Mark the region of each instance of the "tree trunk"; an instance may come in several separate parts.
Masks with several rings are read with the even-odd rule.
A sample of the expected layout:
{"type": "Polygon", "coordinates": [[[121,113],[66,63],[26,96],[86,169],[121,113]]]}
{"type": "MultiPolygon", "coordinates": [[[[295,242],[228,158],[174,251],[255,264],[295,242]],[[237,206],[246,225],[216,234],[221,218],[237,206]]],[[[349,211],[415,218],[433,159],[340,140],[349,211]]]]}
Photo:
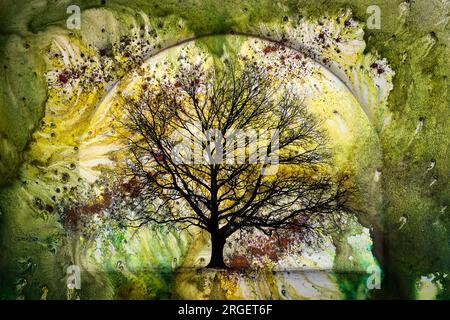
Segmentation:
{"type": "Polygon", "coordinates": [[[223,256],[223,252],[224,246],[226,242],[226,238],[223,235],[211,233],[211,259],[207,267],[208,268],[227,268],[227,267],[224,262],[223,256]]]}

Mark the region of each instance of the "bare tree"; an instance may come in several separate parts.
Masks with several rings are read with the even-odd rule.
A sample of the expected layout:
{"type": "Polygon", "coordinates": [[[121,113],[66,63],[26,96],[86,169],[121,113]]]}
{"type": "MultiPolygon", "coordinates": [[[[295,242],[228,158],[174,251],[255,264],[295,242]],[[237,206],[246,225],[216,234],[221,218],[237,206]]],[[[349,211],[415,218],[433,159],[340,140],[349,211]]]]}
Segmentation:
{"type": "Polygon", "coordinates": [[[344,179],[333,177],[328,172],[329,154],[326,147],[326,140],[318,122],[306,109],[301,99],[285,82],[269,77],[261,66],[253,63],[239,69],[228,63],[224,69],[207,68],[199,65],[184,69],[171,79],[148,78],[142,86],[137,98],[125,98],[125,116],[120,120],[131,156],[125,168],[127,179],[133,183],[132,202],[135,206],[128,218],[139,226],[149,223],[171,224],[181,229],[195,226],[208,232],[211,237],[212,254],[208,267],[224,268],[223,249],[227,238],[238,230],[256,228],[268,234],[280,229],[290,229],[303,233],[320,231],[336,222],[336,216],[345,210],[348,194],[344,179]]]}

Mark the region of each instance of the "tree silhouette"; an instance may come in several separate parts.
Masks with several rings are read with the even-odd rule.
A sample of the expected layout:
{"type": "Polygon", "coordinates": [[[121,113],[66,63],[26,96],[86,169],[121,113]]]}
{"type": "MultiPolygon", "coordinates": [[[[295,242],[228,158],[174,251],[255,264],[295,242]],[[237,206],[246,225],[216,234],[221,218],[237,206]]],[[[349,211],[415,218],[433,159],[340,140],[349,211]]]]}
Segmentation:
{"type": "Polygon", "coordinates": [[[299,94],[283,80],[271,78],[264,69],[255,62],[240,68],[228,63],[223,69],[198,65],[186,67],[172,77],[147,77],[136,96],[125,98],[125,114],[120,120],[130,156],[124,171],[130,186],[128,197],[133,205],[132,214],[126,217],[138,227],[148,223],[167,224],[182,229],[194,226],[207,231],[211,237],[211,259],[208,267],[224,268],[223,248],[228,237],[237,231],[256,228],[267,234],[283,229],[290,229],[303,235],[310,232],[322,232],[324,228],[339,225],[336,217],[346,210],[348,195],[345,179],[331,176],[328,169],[330,157],[320,123],[307,111],[299,94]]]}

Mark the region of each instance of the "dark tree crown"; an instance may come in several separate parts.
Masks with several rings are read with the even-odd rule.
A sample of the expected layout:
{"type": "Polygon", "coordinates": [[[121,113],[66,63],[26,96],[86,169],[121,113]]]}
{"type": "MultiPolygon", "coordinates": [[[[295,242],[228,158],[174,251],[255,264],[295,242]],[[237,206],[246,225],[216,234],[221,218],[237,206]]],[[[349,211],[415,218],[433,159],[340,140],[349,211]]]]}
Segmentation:
{"type": "Polygon", "coordinates": [[[348,193],[345,179],[331,176],[329,168],[330,156],[326,146],[327,141],[318,121],[305,108],[302,97],[281,80],[270,78],[262,68],[254,63],[240,69],[228,63],[223,70],[193,66],[176,74],[173,79],[153,79],[143,84],[137,98],[125,98],[125,116],[121,121],[131,156],[124,171],[129,183],[139,192],[129,192],[135,207],[135,215],[129,220],[142,225],[147,223],[172,224],[180,228],[194,226],[204,229],[212,235],[225,239],[238,230],[256,228],[268,233],[278,229],[312,230],[324,227],[346,208],[348,193]]]}

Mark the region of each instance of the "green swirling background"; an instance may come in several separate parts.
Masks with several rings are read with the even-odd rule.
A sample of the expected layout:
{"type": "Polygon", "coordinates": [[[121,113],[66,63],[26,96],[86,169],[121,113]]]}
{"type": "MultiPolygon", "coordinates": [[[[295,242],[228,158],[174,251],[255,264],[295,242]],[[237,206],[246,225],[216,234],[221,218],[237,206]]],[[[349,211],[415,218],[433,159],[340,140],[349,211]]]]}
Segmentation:
{"type": "MultiPolygon", "coordinates": [[[[179,40],[219,34],[254,33],[256,28],[263,25],[275,28],[303,18],[312,21],[335,18],[349,9],[355,20],[364,23],[367,18],[367,6],[375,4],[381,8],[381,29],[369,29],[363,25],[365,46],[363,54],[384,57],[395,74],[386,107],[390,117],[379,116],[375,111],[372,121],[380,145],[381,203],[377,204],[378,219],[360,222],[370,230],[372,242],[369,246],[382,269],[383,279],[381,289],[368,292],[363,287],[367,277],[357,272],[336,272],[347,263],[345,246],[338,247],[332,275],[334,285],[331,291],[315,290],[314,298],[430,298],[449,299],[450,284],[448,275],[450,267],[449,173],[450,59],[449,1],[443,0],[405,2],[384,0],[324,1],[218,1],[214,0],[202,1],[45,1],[2,0],[0,4],[0,289],[0,297],[6,299],[26,298],[30,299],[67,297],[65,269],[75,259],[72,241],[52,212],[56,207],[47,207],[56,186],[60,184],[39,171],[45,163],[33,162],[39,153],[45,153],[36,136],[46,115],[48,102],[55,98],[47,86],[48,54],[55,36],[67,36],[67,5],[78,4],[84,12],[82,38],[75,34],[75,41],[88,52],[99,49],[129,33],[130,25],[138,24],[148,18],[159,34],[155,50],[163,49],[179,40]],[[43,194],[41,201],[36,201],[35,194],[43,194]]],[[[289,296],[289,280],[279,280],[285,275],[259,274],[206,274],[172,273],[182,260],[190,260],[188,245],[192,240],[189,235],[178,236],[163,228],[144,230],[137,239],[123,233],[111,231],[107,236],[109,258],[92,267],[84,274],[82,298],[153,298],[190,297],[198,298],[233,297],[231,286],[247,287],[251,297],[274,298],[302,298],[302,294],[289,296]],[[129,248],[135,248],[125,270],[118,270],[118,266],[130,255],[129,248]],[[150,266],[160,266],[157,271],[143,267],[143,261],[150,266]]],[[[220,55],[225,40],[218,38],[205,43],[212,53],[220,55]]],[[[118,61],[114,82],[126,75],[134,66],[118,61]]],[[[95,255],[96,245],[86,246],[79,259],[95,255]]],[[[306,275],[313,287],[320,283],[320,275],[306,275]]],[[[98,102],[104,95],[104,87],[98,89],[93,99],[98,102]]],[[[66,161],[63,153],[58,161],[66,161]]],[[[93,261],[83,261],[88,267],[93,261]]]]}

